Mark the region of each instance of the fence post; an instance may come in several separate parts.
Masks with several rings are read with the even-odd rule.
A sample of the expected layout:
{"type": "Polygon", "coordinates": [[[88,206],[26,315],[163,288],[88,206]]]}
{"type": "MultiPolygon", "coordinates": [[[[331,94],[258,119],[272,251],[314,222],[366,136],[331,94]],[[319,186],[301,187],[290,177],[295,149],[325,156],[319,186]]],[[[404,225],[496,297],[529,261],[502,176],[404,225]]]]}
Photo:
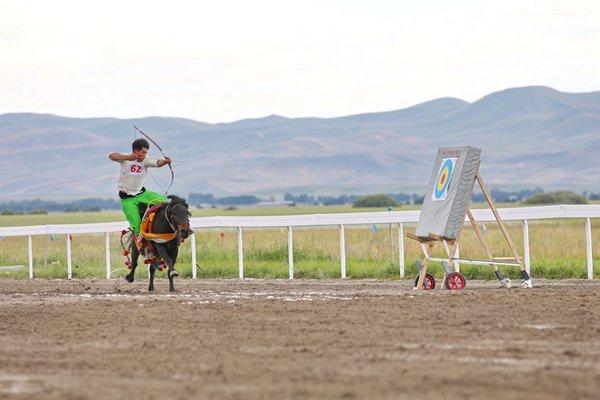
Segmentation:
{"type": "Polygon", "coordinates": [[[588,279],[593,279],[593,262],[592,241],[591,222],[590,218],[586,218],[586,228],[585,226],[586,234],[586,244],[587,266],[587,275],[588,279]]]}
{"type": "Polygon", "coordinates": [[[404,248],[404,241],[403,224],[399,222],[398,226],[399,244],[398,252],[399,258],[399,266],[400,278],[404,278],[405,274],[405,269],[404,248]]]}
{"type": "Polygon", "coordinates": [[[33,279],[33,260],[32,243],[32,239],[31,235],[28,235],[28,261],[29,275],[29,279],[33,279]]]}
{"type": "Polygon", "coordinates": [[[195,233],[194,233],[190,235],[191,245],[191,253],[192,273],[192,279],[196,279],[197,277],[197,272],[196,251],[196,246],[195,233]]]}
{"type": "Polygon", "coordinates": [[[524,262],[526,271],[530,274],[530,254],[529,235],[528,222],[527,220],[523,220],[523,235],[524,257],[524,262]]]}
{"type": "Polygon", "coordinates": [[[110,279],[111,277],[111,269],[110,248],[110,244],[109,233],[105,232],[105,248],[106,268],[106,279],[110,279]]]}
{"type": "Polygon", "coordinates": [[[293,279],[294,277],[294,269],[293,248],[293,240],[292,227],[288,227],[288,250],[289,272],[289,279],[293,279]]]}
{"type": "Polygon", "coordinates": [[[340,247],[341,269],[341,278],[346,278],[346,265],[345,244],[345,239],[344,226],[340,224],[340,247]]]}
{"type": "Polygon", "coordinates": [[[238,227],[238,251],[239,273],[239,278],[242,279],[244,278],[244,267],[243,263],[244,263],[243,249],[242,228],[238,227]]]}
{"type": "Polygon", "coordinates": [[[71,235],[67,233],[66,237],[67,241],[67,279],[72,279],[72,263],[71,242],[71,235]]]}

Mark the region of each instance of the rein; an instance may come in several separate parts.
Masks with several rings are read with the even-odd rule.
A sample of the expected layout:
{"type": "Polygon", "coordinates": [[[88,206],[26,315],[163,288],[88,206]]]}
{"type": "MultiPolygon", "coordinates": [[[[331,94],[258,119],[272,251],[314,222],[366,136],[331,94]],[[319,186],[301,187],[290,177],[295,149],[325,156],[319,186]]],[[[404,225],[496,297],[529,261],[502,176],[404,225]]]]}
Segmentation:
{"type": "Polygon", "coordinates": [[[183,205],[184,204],[176,204],[174,205],[168,204],[165,209],[165,218],[170,227],[173,231],[175,233],[179,233],[179,228],[177,228],[175,227],[173,222],[170,220],[169,215],[169,208],[173,209],[174,208],[178,206],[181,206],[185,208],[183,205]]]}

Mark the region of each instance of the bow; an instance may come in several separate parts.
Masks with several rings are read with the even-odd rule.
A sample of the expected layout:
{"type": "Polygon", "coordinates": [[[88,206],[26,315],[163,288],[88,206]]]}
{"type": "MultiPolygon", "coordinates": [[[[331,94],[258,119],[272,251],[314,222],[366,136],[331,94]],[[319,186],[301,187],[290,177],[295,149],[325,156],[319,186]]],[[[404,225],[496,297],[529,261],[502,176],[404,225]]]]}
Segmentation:
{"type": "MultiPolygon", "coordinates": [[[[147,134],[141,130],[135,125],[133,125],[135,130],[144,136],[152,143],[153,143],[165,158],[168,158],[161,147],[147,134]]],[[[171,180],[169,185],[166,191],[165,190],[165,195],[167,195],[169,190],[171,187],[173,183],[174,179],[174,172],[172,167],[171,164],[168,164],[171,174],[171,180]]]]}

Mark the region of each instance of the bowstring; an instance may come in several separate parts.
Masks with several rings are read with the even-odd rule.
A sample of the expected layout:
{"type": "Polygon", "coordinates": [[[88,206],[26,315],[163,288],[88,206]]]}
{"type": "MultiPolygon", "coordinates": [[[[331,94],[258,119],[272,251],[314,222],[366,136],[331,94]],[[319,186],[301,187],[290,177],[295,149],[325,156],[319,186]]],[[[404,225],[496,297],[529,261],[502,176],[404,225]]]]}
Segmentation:
{"type": "Polygon", "coordinates": [[[148,171],[148,174],[157,185],[162,189],[166,196],[166,190],[164,188],[154,176],[148,171]]]}
{"type": "MultiPolygon", "coordinates": [[[[149,169],[146,169],[148,175],[162,190],[165,194],[166,196],[167,192],[164,188],[159,182],[152,174],[149,169]]],[[[135,128],[133,130],[133,140],[135,141],[137,138],[137,134],[135,128]]]]}

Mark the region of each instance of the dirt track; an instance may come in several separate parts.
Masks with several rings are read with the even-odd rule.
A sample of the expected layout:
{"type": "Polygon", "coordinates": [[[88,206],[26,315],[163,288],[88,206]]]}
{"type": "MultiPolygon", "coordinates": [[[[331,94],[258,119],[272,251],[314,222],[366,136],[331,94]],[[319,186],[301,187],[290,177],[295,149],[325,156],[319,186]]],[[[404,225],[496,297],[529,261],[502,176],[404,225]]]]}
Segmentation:
{"type": "Polygon", "coordinates": [[[600,398],[600,282],[574,281],[536,281],[534,289],[501,289],[494,283],[469,282],[465,292],[412,292],[409,282],[355,281],[203,281],[177,280],[178,294],[168,295],[166,280],[159,280],[156,294],[146,294],[147,280],[130,284],[123,281],[22,281],[0,280],[0,399],[214,398],[225,399],[323,399],[328,398],[417,399],[552,399],[600,398]]]}

